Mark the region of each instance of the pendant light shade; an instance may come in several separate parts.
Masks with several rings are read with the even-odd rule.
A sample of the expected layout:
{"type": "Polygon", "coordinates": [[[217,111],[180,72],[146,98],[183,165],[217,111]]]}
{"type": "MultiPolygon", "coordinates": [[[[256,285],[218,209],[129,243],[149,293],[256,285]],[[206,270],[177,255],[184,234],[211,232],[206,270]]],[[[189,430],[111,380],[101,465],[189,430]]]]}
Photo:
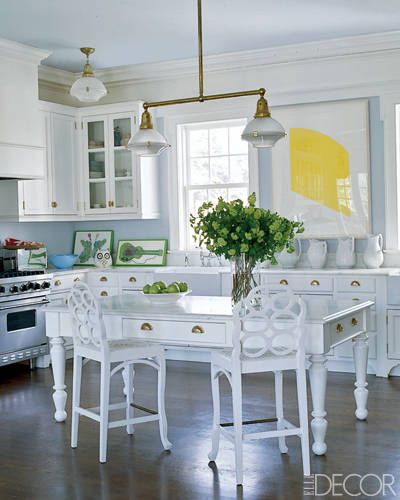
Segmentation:
{"type": "Polygon", "coordinates": [[[94,76],[93,70],[89,62],[89,55],[93,53],[95,49],[86,47],[80,49],[86,56],[87,59],[81,78],[75,81],[70,90],[70,94],[81,102],[92,103],[98,101],[107,94],[107,90],[103,83],[99,79],[94,76]]]}
{"type": "Polygon", "coordinates": [[[163,151],[170,146],[164,136],[154,129],[150,113],[146,108],[143,113],[140,127],[138,131],[130,140],[127,145],[127,149],[135,153],[140,156],[158,156],[163,151]]]}
{"type": "Polygon", "coordinates": [[[262,94],[257,103],[257,109],[253,119],[248,123],[243,131],[241,136],[243,140],[247,141],[257,148],[269,148],[274,146],[277,141],[286,135],[284,128],[280,123],[271,117],[267,102],[262,94]]]}

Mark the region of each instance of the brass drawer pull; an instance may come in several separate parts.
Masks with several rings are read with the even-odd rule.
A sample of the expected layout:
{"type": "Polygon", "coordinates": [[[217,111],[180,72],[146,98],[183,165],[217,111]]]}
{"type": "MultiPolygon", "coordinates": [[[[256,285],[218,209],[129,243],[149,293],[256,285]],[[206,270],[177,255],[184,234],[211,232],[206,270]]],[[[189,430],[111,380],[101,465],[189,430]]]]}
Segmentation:
{"type": "Polygon", "coordinates": [[[108,292],[107,291],[103,291],[99,294],[103,297],[108,296],[108,292]]]}
{"type": "Polygon", "coordinates": [[[135,277],[133,276],[132,275],[129,279],[129,282],[134,283],[137,281],[135,277]]]}
{"type": "Polygon", "coordinates": [[[52,201],[51,203],[51,207],[53,208],[57,208],[57,202],[56,201],[52,201]]]}
{"type": "Polygon", "coordinates": [[[197,334],[203,334],[205,333],[205,329],[201,326],[199,325],[195,325],[192,329],[192,333],[197,334]]]}
{"type": "Polygon", "coordinates": [[[114,207],[114,201],[110,201],[109,200],[108,205],[110,208],[114,207]]]}
{"type": "Polygon", "coordinates": [[[56,280],[54,283],[55,286],[60,286],[62,284],[61,280],[56,280]]]}
{"type": "Polygon", "coordinates": [[[361,285],[359,281],[355,280],[354,279],[351,283],[351,286],[354,287],[360,287],[361,285]]]}
{"type": "Polygon", "coordinates": [[[79,282],[80,281],[80,277],[75,277],[73,281],[75,282],[79,282]]]}
{"type": "Polygon", "coordinates": [[[310,283],[311,286],[320,286],[320,282],[317,280],[312,280],[310,283]]]}
{"type": "Polygon", "coordinates": [[[148,322],[144,322],[141,326],[140,329],[143,331],[151,331],[153,330],[153,326],[149,323],[148,322]]]}
{"type": "Polygon", "coordinates": [[[341,323],[337,323],[336,328],[336,332],[339,333],[343,332],[344,328],[342,324],[341,323]]]}
{"type": "Polygon", "coordinates": [[[351,325],[354,327],[358,325],[358,321],[357,319],[353,317],[351,320],[351,325]]]}
{"type": "Polygon", "coordinates": [[[283,280],[280,280],[279,284],[282,285],[288,286],[286,285],[288,285],[288,281],[285,279],[281,279],[283,280]]]}
{"type": "Polygon", "coordinates": [[[107,282],[108,280],[106,276],[102,276],[100,279],[100,282],[107,282]]]}

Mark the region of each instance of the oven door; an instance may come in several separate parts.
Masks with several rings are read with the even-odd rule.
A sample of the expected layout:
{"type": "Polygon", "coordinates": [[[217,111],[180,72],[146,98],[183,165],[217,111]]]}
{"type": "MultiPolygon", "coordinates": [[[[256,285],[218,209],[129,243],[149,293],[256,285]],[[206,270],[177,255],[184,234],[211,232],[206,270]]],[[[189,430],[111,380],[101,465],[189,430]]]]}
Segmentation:
{"type": "Polygon", "coordinates": [[[41,345],[47,342],[45,331],[45,315],[44,306],[50,302],[44,298],[33,298],[31,299],[11,301],[0,304],[0,353],[6,353],[41,345]]]}

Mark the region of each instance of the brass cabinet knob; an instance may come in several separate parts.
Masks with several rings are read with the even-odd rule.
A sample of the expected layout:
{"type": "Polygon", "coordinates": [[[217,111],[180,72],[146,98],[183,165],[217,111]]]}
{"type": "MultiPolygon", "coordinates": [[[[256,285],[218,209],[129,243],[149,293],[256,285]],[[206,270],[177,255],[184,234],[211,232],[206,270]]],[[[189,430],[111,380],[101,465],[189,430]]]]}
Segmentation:
{"type": "Polygon", "coordinates": [[[279,284],[282,285],[286,286],[288,285],[288,281],[285,279],[281,279],[283,280],[280,280],[279,284]]]}
{"type": "Polygon", "coordinates": [[[108,280],[109,279],[105,276],[102,276],[100,279],[101,282],[107,282],[108,280]]]}
{"type": "Polygon", "coordinates": [[[54,283],[55,286],[60,286],[62,284],[61,280],[56,280],[54,283]]]}
{"type": "Polygon", "coordinates": [[[311,286],[320,286],[320,282],[317,280],[312,280],[310,283],[311,286]]]}
{"type": "Polygon", "coordinates": [[[202,326],[198,325],[194,325],[192,329],[192,333],[197,334],[201,334],[205,333],[205,329],[202,326]]]}
{"type": "Polygon", "coordinates": [[[129,282],[134,283],[137,281],[135,277],[133,276],[132,275],[129,279],[129,282]]]}
{"type": "Polygon", "coordinates": [[[108,296],[108,292],[107,291],[103,291],[99,294],[103,297],[108,296]]]}
{"type": "Polygon", "coordinates": [[[80,281],[80,277],[75,277],[73,281],[75,282],[79,282],[80,281]]]}
{"type": "Polygon", "coordinates": [[[108,204],[108,206],[111,207],[109,208],[114,207],[114,202],[113,201],[109,201],[108,204]]]}
{"type": "Polygon", "coordinates": [[[341,323],[337,323],[336,328],[336,332],[339,333],[343,332],[344,328],[342,324],[341,323]]]}
{"type": "Polygon", "coordinates": [[[141,326],[140,329],[143,331],[151,331],[153,330],[153,326],[149,323],[148,322],[144,322],[141,326]]]}
{"type": "Polygon", "coordinates": [[[359,281],[358,280],[354,280],[351,282],[351,286],[354,287],[359,287],[361,286],[359,281]]]}
{"type": "Polygon", "coordinates": [[[57,202],[56,201],[52,201],[51,203],[51,207],[54,208],[58,207],[57,206],[57,202]]]}
{"type": "Polygon", "coordinates": [[[357,319],[353,317],[351,320],[351,325],[354,327],[358,325],[358,321],[357,319]]]}

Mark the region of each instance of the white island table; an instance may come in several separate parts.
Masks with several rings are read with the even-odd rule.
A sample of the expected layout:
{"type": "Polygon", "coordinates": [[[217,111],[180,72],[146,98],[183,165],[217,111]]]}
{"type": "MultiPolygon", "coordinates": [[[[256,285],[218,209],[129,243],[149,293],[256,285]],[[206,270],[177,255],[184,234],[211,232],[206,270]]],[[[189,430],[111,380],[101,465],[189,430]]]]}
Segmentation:
{"type": "MultiPolygon", "coordinates": [[[[124,338],[137,338],[160,343],[166,346],[192,347],[209,350],[225,348],[232,345],[233,316],[230,297],[222,297],[186,296],[174,305],[153,305],[144,295],[119,295],[100,299],[108,336],[113,339],[124,338]]],[[[353,341],[353,348],[356,376],[354,393],[357,419],[364,421],[367,417],[367,402],[368,394],[366,378],[368,357],[367,316],[369,309],[374,303],[370,301],[358,302],[338,301],[334,302],[331,297],[318,296],[312,297],[303,297],[307,303],[306,336],[306,352],[310,362],[309,374],[313,406],[311,427],[314,439],[312,449],[315,454],[324,455],[327,449],[325,440],[328,424],[326,418],[325,400],[327,379],[327,355],[331,348],[348,341],[353,341]]],[[[65,410],[67,395],[65,381],[65,354],[63,337],[70,337],[72,333],[70,315],[65,305],[48,305],[46,312],[46,333],[50,340],[50,350],[54,380],[54,388],[53,398],[56,410],[55,418],[59,423],[67,418],[65,410]]]]}

